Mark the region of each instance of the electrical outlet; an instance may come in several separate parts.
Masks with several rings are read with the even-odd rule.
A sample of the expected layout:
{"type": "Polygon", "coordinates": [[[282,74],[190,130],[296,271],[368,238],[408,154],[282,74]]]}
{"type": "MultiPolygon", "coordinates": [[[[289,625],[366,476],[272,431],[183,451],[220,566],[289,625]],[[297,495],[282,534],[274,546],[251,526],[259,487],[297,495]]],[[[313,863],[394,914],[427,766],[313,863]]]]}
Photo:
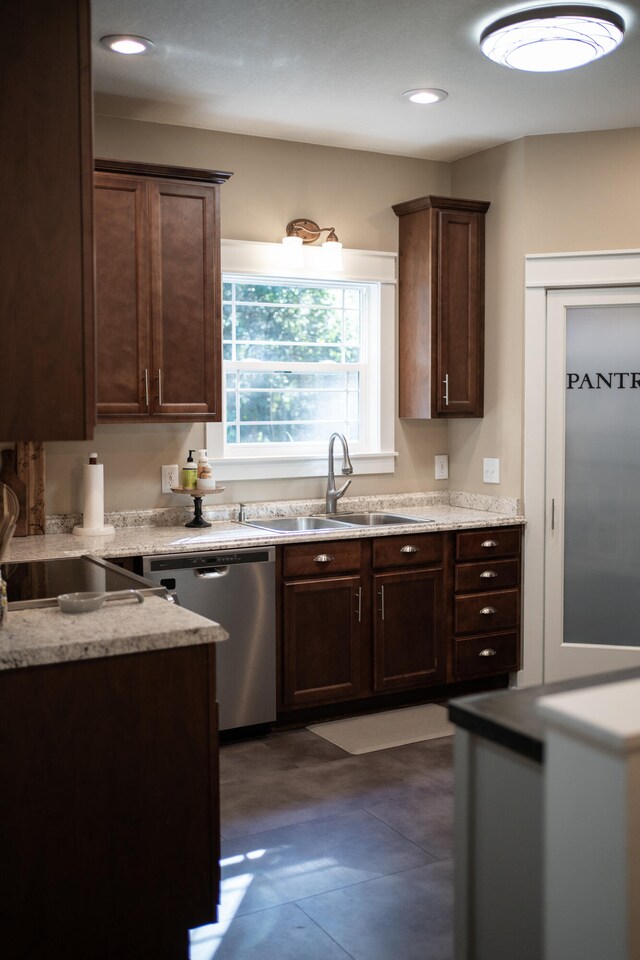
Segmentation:
{"type": "Polygon", "coordinates": [[[486,483],[491,483],[498,484],[500,481],[500,458],[483,458],[483,481],[486,483]]]}
{"type": "Polygon", "coordinates": [[[448,455],[435,455],[435,480],[441,480],[448,479],[449,474],[448,469],[448,455]]]}
{"type": "Polygon", "coordinates": [[[161,487],[162,493],[171,493],[173,487],[179,487],[179,481],[178,464],[172,465],[164,465],[161,467],[162,475],[161,487]]]}

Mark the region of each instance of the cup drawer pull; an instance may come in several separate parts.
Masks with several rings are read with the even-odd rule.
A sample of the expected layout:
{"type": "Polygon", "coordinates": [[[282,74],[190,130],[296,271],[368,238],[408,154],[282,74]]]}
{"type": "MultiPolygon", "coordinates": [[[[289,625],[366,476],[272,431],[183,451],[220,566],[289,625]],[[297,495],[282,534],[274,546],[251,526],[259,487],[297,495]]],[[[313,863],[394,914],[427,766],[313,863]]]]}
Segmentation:
{"type": "Polygon", "coordinates": [[[497,609],[492,606],[487,606],[480,609],[479,614],[482,615],[492,615],[497,613],[497,609]]]}
{"type": "Polygon", "coordinates": [[[489,579],[496,578],[499,574],[493,570],[484,570],[480,575],[480,579],[489,579]]]}
{"type": "Polygon", "coordinates": [[[334,560],[333,556],[326,554],[321,554],[314,557],[314,562],[319,563],[326,564],[324,563],[329,563],[334,560]]]}
{"type": "Polygon", "coordinates": [[[419,548],[415,546],[411,545],[406,545],[400,548],[400,552],[404,554],[414,554],[418,552],[419,548]]]}
{"type": "Polygon", "coordinates": [[[482,542],[481,545],[482,548],[489,549],[494,548],[498,546],[498,541],[493,539],[489,539],[482,542]]]}
{"type": "Polygon", "coordinates": [[[485,648],[477,654],[481,657],[491,657],[496,655],[497,651],[492,648],[485,648]]]}

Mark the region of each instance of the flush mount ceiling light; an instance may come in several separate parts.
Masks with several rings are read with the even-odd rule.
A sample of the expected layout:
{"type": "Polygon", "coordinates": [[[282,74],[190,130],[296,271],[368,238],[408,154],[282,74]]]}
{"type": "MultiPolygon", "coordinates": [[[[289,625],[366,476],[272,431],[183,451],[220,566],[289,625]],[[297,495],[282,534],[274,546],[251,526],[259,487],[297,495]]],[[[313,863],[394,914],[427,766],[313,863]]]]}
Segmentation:
{"type": "Polygon", "coordinates": [[[149,39],[142,37],[130,35],[108,35],[100,38],[100,44],[113,52],[128,55],[134,55],[148,52],[154,48],[154,43],[149,39]]]}
{"type": "Polygon", "coordinates": [[[480,40],[481,51],[491,60],[513,69],[535,72],[548,72],[570,69],[586,64],[607,54],[616,48],[623,40],[625,25],[620,16],[604,8],[584,5],[558,5],[521,11],[497,20],[483,31],[480,40]]]}
{"type": "Polygon", "coordinates": [[[438,102],[446,99],[448,95],[447,91],[436,88],[416,88],[404,92],[402,96],[414,103],[423,104],[429,104],[438,102]]]}

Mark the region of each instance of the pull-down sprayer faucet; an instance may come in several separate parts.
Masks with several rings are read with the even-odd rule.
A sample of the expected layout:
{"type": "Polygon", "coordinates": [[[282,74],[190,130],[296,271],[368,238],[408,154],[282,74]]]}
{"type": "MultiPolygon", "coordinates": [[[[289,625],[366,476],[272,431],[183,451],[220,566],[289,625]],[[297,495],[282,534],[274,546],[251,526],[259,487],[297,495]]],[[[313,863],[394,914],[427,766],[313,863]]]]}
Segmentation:
{"type": "Polygon", "coordinates": [[[347,476],[353,474],[353,467],[349,455],[348,443],[344,435],[340,433],[334,432],[331,436],[329,441],[328,458],[328,470],[326,500],[326,514],[335,514],[337,509],[337,500],[344,494],[351,482],[349,478],[340,489],[336,489],[335,482],[334,453],[334,445],[336,438],[341,441],[343,459],[342,474],[347,476]]]}

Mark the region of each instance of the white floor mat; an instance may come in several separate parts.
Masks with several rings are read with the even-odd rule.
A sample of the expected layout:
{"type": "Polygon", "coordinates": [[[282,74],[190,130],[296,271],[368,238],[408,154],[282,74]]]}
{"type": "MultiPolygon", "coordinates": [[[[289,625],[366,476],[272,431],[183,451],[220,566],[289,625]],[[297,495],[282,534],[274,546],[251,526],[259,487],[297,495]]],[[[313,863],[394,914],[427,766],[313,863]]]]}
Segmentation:
{"type": "Polygon", "coordinates": [[[436,704],[426,704],[352,718],[310,725],[307,729],[342,748],[349,753],[356,754],[371,752],[405,744],[452,735],[455,727],[448,722],[446,708],[436,704]]]}

